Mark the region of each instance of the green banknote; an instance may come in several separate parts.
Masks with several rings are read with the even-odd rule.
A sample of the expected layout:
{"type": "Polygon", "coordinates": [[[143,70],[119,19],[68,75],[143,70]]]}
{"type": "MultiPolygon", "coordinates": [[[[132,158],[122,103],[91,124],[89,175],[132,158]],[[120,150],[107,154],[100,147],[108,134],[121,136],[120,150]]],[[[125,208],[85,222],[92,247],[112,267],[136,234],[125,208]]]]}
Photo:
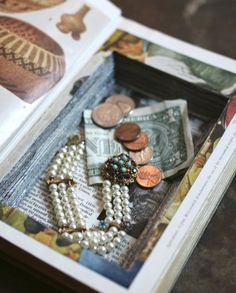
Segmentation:
{"type": "MultiPolygon", "coordinates": [[[[163,172],[165,178],[169,177],[175,174],[180,170],[188,167],[193,158],[194,152],[192,138],[188,116],[187,105],[186,101],[179,99],[157,103],[151,106],[138,108],[132,111],[122,122],[132,122],[137,123],[140,127],[149,137],[149,146],[154,150],[153,158],[150,163],[159,167],[163,172]]],[[[125,151],[120,143],[115,139],[114,135],[115,129],[104,129],[94,124],[91,118],[91,110],[84,110],[85,134],[87,159],[87,166],[89,182],[90,185],[103,182],[100,174],[102,165],[108,157],[125,151]]]]}

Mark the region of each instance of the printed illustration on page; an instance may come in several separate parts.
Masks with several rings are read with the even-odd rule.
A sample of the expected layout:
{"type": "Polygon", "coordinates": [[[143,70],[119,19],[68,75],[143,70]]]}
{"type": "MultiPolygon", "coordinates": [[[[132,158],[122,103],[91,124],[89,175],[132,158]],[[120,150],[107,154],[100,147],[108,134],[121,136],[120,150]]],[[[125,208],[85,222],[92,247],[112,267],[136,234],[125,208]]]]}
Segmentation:
{"type": "MultiPolygon", "coordinates": [[[[43,11],[26,13],[33,8],[43,9],[44,8],[36,3],[31,7],[32,2],[21,3],[18,5],[13,5],[13,3],[6,3],[0,7],[0,11],[3,10],[8,12],[12,10],[16,13],[10,14],[0,15],[0,77],[1,85],[10,91],[19,98],[28,103],[32,103],[45,94],[64,76],[66,69],[73,63],[76,53],[72,54],[73,50],[79,50],[80,40],[88,29],[93,29],[91,21],[86,17],[91,9],[88,5],[79,3],[74,4],[73,10],[69,7],[64,6],[64,13],[59,9],[57,14],[43,11]],[[23,20],[25,14],[27,17],[28,21],[23,20]],[[32,22],[37,17],[37,24],[32,22]],[[23,12],[19,14],[15,12],[23,12]],[[25,4],[25,11],[23,8],[25,4]]],[[[46,8],[55,5],[59,3],[49,3],[43,7],[46,8]]]]}

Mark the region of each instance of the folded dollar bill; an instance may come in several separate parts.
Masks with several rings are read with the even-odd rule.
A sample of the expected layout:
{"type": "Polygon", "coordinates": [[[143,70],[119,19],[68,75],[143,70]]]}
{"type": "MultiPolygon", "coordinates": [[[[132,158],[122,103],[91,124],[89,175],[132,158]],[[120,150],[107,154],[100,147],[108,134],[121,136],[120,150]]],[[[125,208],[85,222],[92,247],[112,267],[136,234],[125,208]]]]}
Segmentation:
{"type": "MultiPolygon", "coordinates": [[[[135,109],[128,116],[124,118],[123,122],[132,122],[136,123],[140,126],[141,130],[148,134],[149,140],[149,146],[154,150],[153,158],[150,163],[159,167],[163,172],[165,178],[169,177],[175,174],[180,170],[188,167],[193,158],[194,150],[188,117],[187,104],[185,100],[176,100],[166,101],[149,106],[135,109]]],[[[94,124],[91,118],[91,110],[84,110],[85,134],[88,176],[90,185],[103,182],[100,173],[102,164],[106,161],[108,157],[125,151],[122,146],[115,138],[114,133],[115,129],[104,129],[94,124]]]]}

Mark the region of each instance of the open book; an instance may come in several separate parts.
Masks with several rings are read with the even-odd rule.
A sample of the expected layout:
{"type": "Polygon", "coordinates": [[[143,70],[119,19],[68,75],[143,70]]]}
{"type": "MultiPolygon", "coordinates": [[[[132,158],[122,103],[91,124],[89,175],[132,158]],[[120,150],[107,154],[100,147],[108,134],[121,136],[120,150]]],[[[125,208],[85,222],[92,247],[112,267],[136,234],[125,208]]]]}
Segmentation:
{"type": "MultiPolygon", "coordinates": [[[[0,4],[0,107],[1,122],[0,129],[1,194],[0,199],[0,236],[4,241],[0,248],[8,253],[7,243],[21,249],[23,258],[18,253],[12,256],[24,263],[29,263],[42,274],[44,270],[50,271],[50,277],[67,286],[78,290],[81,283],[101,292],[147,292],[152,291],[167,292],[171,287],[234,176],[236,163],[235,100],[234,96],[236,81],[236,62],[230,59],[177,40],[121,17],[118,9],[105,0],[99,1],[58,0],[54,1],[19,1],[18,5],[0,4]],[[196,158],[190,162],[189,169],[170,182],[165,181],[156,189],[148,192],[138,188],[134,189],[134,210],[136,214],[133,225],[121,245],[105,258],[83,248],[77,243],[65,243],[56,230],[55,217],[44,179],[50,161],[71,134],[78,133],[82,112],[114,92],[126,93],[152,105],[153,99],[186,99],[189,107],[189,117],[196,158]],[[63,278],[58,278],[58,272],[63,273],[63,278]]],[[[102,201],[96,187],[88,185],[86,158],[80,162],[77,176],[80,183],[79,202],[90,228],[103,215],[102,201]]]]}

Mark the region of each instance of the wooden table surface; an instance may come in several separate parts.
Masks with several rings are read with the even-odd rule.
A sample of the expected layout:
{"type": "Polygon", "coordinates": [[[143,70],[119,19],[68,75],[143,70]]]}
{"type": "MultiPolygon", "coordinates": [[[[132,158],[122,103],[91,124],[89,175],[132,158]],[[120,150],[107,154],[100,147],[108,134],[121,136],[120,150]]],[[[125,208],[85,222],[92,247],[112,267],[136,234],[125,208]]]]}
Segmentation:
{"type": "MultiPolygon", "coordinates": [[[[148,0],[144,1],[136,0],[112,0],[115,4],[122,8],[124,16],[131,18],[146,25],[173,36],[210,50],[220,53],[233,58],[236,58],[236,42],[234,29],[236,24],[236,0],[148,0]]],[[[174,293],[199,293],[197,292],[208,293],[214,292],[221,293],[227,293],[236,292],[236,223],[235,219],[236,211],[236,199],[234,190],[231,188],[224,198],[185,267],[172,291],[174,293]]],[[[41,280],[27,272],[19,268],[0,259],[0,292],[8,293],[19,292],[60,292],[51,283],[41,280]]]]}

